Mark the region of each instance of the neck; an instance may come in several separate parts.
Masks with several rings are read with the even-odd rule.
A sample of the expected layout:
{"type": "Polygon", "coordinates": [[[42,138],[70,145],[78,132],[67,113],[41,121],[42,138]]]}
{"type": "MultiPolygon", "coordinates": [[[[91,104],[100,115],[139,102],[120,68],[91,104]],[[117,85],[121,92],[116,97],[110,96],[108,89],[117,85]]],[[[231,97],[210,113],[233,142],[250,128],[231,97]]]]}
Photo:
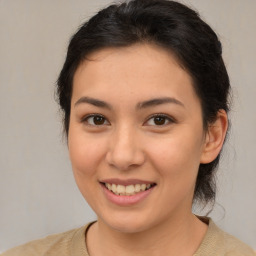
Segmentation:
{"type": "Polygon", "coordinates": [[[87,239],[87,245],[90,256],[110,256],[120,255],[124,256],[139,255],[137,256],[165,255],[182,256],[193,255],[199,246],[207,230],[207,226],[191,213],[190,213],[182,217],[174,218],[167,222],[160,223],[145,231],[134,233],[125,233],[115,230],[108,226],[100,220],[89,229],[87,239]]]}

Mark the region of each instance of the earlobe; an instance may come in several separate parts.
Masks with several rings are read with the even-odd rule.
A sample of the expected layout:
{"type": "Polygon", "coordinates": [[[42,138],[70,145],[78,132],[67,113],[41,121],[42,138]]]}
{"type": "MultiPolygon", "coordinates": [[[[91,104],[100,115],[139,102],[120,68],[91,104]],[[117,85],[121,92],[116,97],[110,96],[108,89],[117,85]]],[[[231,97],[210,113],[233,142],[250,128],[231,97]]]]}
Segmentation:
{"type": "Polygon", "coordinates": [[[221,150],[225,139],[228,127],[228,119],[226,111],[222,110],[220,110],[217,115],[216,119],[213,123],[208,126],[208,130],[206,134],[205,141],[200,163],[206,164],[211,162],[217,157],[221,150]]]}

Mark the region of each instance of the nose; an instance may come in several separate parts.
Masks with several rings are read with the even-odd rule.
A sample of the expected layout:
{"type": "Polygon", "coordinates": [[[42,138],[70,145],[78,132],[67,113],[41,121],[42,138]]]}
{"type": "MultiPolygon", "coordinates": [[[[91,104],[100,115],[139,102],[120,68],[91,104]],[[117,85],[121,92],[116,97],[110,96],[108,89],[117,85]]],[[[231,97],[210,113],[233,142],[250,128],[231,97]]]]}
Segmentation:
{"type": "Polygon", "coordinates": [[[109,149],[106,155],[106,159],[109,165],[114,167],[119,170],[128,170],[139,166],[143,164],[145,160],[145,156],[142,148],[143,148],[140,142],[138,134],[134,129],[127,127],[121,127],[113,132],[110,137],[109,149]]]}

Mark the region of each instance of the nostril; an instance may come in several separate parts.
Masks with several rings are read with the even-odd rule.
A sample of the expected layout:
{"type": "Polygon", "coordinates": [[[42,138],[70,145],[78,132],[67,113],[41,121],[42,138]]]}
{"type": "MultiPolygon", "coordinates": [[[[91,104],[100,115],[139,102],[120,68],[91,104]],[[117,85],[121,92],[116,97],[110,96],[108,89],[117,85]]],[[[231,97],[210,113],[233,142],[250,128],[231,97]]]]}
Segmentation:
{"type": "Polygon", "coordinates": [[[119,148],[114,149],[108,151],[106,155],[106,160],[109,165],[114,167],[117,169],[125,171],[140,166],[144,163],[145,159],[144,153],[138,148],[129,148],[131,149],[123,148],[119,148]]]}

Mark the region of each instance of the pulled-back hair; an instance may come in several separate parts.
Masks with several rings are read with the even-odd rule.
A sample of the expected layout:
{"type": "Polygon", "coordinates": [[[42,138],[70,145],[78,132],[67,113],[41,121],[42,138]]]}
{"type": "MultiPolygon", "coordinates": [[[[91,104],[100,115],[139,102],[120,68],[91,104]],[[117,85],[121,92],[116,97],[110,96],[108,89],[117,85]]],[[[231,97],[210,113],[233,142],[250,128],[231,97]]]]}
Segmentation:
{"type": "MultiPolygon", "coordinates": [[[[114,4],[100,11],[88,21],[84,23],[72,37],[69,45],[65,62],[58,79],[57,84],[57,93],[60,106],[64,114],[63,123],[67,137],[69,129],[70,108],[74,75],[80,63],[87,57],[89,53],[108,47],[126,47],[138,43],[147,43],[154,44],[167,50],[173,53],[182,67],[190,74],[193,80],[194,89],[200,100],[203,116],[203,124],[206,132],[209,124],[216,120],[218,112],[222,109],[228,112],[228,96],[230,87],[229,78],[222,57],[222,52],[221,45],[214,31],[200,18],[198,13],[182,4],[174,1],[160,0],[133,0],[131,1],[126,1],[120,4],[114,4]]],[[[215,199],[216,188],[215,181],[215,171],[219,162],[220,154],[216,159],[210,163],[206,164],[200,164],[195,188],[194,199],[201,202],[206,203],[215,199]]]]}

